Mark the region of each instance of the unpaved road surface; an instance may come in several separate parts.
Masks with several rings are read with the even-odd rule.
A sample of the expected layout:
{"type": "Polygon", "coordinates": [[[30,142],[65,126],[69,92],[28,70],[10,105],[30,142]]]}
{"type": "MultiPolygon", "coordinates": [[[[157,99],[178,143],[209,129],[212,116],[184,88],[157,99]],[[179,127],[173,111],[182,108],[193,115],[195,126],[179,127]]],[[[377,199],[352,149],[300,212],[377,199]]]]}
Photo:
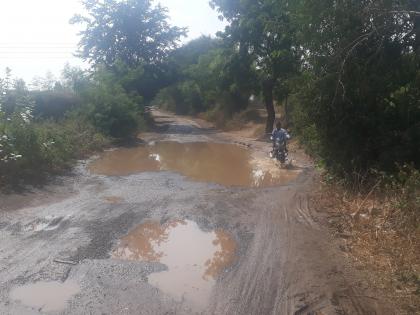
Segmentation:
{"type": "Polygon", "coordinates": [[[0,314],[280,314],[393,314],[360,280],[320,223],[322,218],[311,210],[307,195],[312,186],[313,169],[309,162],[294,151],[294,167],[272,176],[281,179],[259,185],[247,180],[260,177],[262,170],[277,173],[279,168],[268,158],[269,144],[220,132],[189,118],[176,117],[156,111],[157,131],[141,135],[142,140],[152,145],[147,150],[158,148],[145,154],[145,147],[119,149],[80,163],[73,175],[57,179],[54,185],[16,195],[0,195],[0,314]],[[251,177],[245,177],[239,182],[231,181],[233,170],[244,161],[243,154],[252,162],[251,177]],[[188,154],[201,154],[200,159],[231,163],[231,168],[223,168],[219,165],[198,164],[198,172],[189,173],[189,169],[197,169],[196,160],[187,158],[188,154]],[[240,154],[236,148],[222,149],[224,161],[216,160],[221,148],[212,144],[240,146],[240,154]],[[149,158],[151,164],[145,169],[135,161],[149,158]],[[160,142],[176,141],[184,146],[165,145],[161,147],[160,142]]]}

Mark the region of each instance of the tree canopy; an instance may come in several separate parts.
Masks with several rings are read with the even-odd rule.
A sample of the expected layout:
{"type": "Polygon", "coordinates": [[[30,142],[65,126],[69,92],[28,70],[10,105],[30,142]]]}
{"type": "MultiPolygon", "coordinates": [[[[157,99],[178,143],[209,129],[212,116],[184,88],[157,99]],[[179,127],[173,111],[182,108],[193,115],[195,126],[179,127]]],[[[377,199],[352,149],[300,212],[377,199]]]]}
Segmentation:
{"type": "Polygon", "coordinates": [[[313,149],[324,161],[328,167],[338,173],[351,175],[373,168],[381,170],[395,170],[396,165],[409,162],[419,163],[420,159],[419,142],[420,144],[420,57],[418,47],[420,40],[419,26],[418,22],[420,3],[416,1],[360,1],[302,0],[294,3],[294,22],[297,27],[299,43],[305,50],[304,62],[300,84],[295,90],[299,109],[295,120],[298,124],[298,129],[316,145],[313,149]]]}
{"type": "Polygon", "coordinates": [[[266,129],[267,133],[271,132],[275,118],[275,114],[273,102],[273,93],[275,86],[281,84],[291,76],[297,69],[299,54],[299,47],[294,39],[293,25],[290,18],[290,8],[289,1],[284,0],[278,1],[267,0],[259,1],[246,0],[242,1],[214,0],[210,2],[223,16],[230,23],[222,35],[225,40],[238,47],[240,56],[248,55],[252,57],[259,75],[263,96],[268,113],[268,117],[266,129]]]}
{"type": "Polygon", "coordinates": [[[120,60],[131,66],[160,62],[166,58],[170,50],[176,47],[181,36],[185,35],[185,29],[169,25],[166,9],[159,5],[155,6],[148,0],[84,0],[84,5],[88,15],[76,15],[70,22],[75,23],[81,23],[85,25],[85,30],[81,31],[80,52],[81,57],[95,64],[111,65],[120,60]]]}

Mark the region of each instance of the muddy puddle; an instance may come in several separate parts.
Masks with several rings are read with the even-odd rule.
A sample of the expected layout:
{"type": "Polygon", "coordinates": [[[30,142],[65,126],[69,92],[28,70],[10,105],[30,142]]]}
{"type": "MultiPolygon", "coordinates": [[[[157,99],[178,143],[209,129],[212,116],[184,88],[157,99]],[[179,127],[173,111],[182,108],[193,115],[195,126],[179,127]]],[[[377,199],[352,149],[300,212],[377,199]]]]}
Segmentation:
{"type": "Polygon", "coordinates": [[[184,220],[176,220],[163,225],[153,222],[142,224],[121,240],[119,246],[112,252],[112,257],[118,259],[154,262],[160,262],[166,266],[167,270],[149,275],[148,279],[149,283],[179,301],[186,301],[196,309],[202,309],[206,307],[216,280],[221,273],[235,261],[236,244],[230,235],[221,230],[208,232],[201,230],[195,222],[184,220]]]}
{"type": "Polygon", "coordinates": [[[58,282],[38,282],[13,289],[10,294],[11,299],[18,301],[25,305],[36,309],[43,312],[60,311],[65,309],[69,300],[76,294],[80,292],[80,289],[77,283],[72,281],[68,281],[64,283],[58,282]]]}
{"type": "Polygon", "coordinates": [[[197,181],[217,183],[227,186],[258,187],[269,187],[288,183],[297,177],[299,172],[281,169],[271,163],[261,163],[252,157],[251,151],[236,145],[228,144],[201,142],[189,143],[167,142],[157,142],[152,145],[129,148],[123,148],[106,152],[98,159],[92,162],[89,166],[90,171],[97,174],[112,176],[125,176],[137,173],[151,171],[173,171],[197,181]]]}

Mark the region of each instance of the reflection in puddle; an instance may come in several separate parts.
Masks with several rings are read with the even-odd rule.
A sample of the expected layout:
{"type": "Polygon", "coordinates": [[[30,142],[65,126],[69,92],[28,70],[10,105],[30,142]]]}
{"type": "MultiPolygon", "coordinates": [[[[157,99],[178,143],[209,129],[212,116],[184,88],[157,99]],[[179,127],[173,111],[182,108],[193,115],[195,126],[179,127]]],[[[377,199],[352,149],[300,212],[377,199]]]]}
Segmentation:
{"type": "Polygon", "coordinates": [[[113,258],[154,262],[159,262],[166,265],[169,270],[149,275],[149,283],[178,300],[186,300],[195,307],[200,309],[206,306],[213,286],[218,275],[234,261],[235,257],[236,243],[226,232],[220,230],[209,232],[202,231],[195,222],[185,220],[178,220],[162,225],[155,223],[149,223],[143,224],[122,239],[119,246],[112,254],[113,258]]]}
{"type": "Polygon", "coordinates": [[[23,286],[12,290],[10,296],[14,300],[18,300],[26,305],[46,312],[55,311],[59,311],[65,309],[68,301],[72,296],[78,293],[80,289],[76,282],[68,281],[64,283],[56,282],[39,282],[23,286]]]}
{"type": "Polygon", "coordinates": [[[190,143],[166,142],[158,142],[153,145],[120,149],[106,152],[101,158],[91,163],[89,167],[93,173],[111,176],[124,176],[136,173],[150,171],[174,171],[198,181],[219,183],[228,186],[259,187],[268,187],[286,183],[296,178],[298,174],[296,171],[289,171],[273,167],[261,167],[252,157],[250,151],[236,145],[228,144],[200,142],[190,143]]]}

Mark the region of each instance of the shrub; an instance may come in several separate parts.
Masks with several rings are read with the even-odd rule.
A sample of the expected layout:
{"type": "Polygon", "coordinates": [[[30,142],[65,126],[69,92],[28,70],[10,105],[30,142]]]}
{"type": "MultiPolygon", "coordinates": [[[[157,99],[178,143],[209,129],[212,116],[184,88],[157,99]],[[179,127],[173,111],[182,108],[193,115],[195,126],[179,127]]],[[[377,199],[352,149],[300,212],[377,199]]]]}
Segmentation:
{"type": "Polygon", "coordinates": [[[177,114],[187,114],[190,110],[183,101],[182,93],[177,84],[165,88],[159,91],[152,103],[153,104],[162,108],[168,110],[177,114]]]}
{"type": "Polygon", "coordinates": [[[108,136],[116,138],[127,138],[135,135],[139,129],[144,128],[145,124],[143,115],[144,111],[142,104],[142,97],[134,93],[129,93],[117,82],[112,73],[105,70],[101,70],[97,72],[94,83],[91,83],[90,87],[82,94],[82,99],[85,104],[79,111],[86,116],[98,130],[108,136]]]}
{"type": "Polygon", "coordinates": [[[81,100],[77,95],[72,92],[66,91],[39,91],[33,92],[31,94],[35,101],[33,113],[34,117],[38,118],[47,119],[60,119],[64,118],[65,114],[71,110],[76,108],[80,106],[81,100]]]}
{"type": "Polygon", "coordinates": [[[54,91],[29,92],[23,84],[5,84],[6,80],[0,79],[0,185],[12,185],[33,180],[37,181],[49,174],[60,172],[70,167],[76,159],[83,157],[87,154],[102,147],[108,143],[108,137],[125,138],[134,136],[139,129],[145,128],[146,122],[144,111],[142,105],[142,98],[136,94],[127,92],[118,81],[116,74],[104,69],[98,69],[91,78],[83,74],[83,87],[73,92],[64,88],[54,91]]]}
{"type": "Polygon", "coordinates": [[[14,185],[22,183],[23,181],[38,180],[45,177],[48,173],[56,173],[70,167],[75,159],[82,157],[91,151],[99,149],[107,143],[107,139],[96,131],[92,125],[86,120],[74,113],[69,115],[67,118],[59,123],[51,121],[36,122],[31,119],[30,113],[27,108],[25,111],[17,111],[8,117],[4,113],[0,111],[0,184],[5,185],[14,185]]]}

